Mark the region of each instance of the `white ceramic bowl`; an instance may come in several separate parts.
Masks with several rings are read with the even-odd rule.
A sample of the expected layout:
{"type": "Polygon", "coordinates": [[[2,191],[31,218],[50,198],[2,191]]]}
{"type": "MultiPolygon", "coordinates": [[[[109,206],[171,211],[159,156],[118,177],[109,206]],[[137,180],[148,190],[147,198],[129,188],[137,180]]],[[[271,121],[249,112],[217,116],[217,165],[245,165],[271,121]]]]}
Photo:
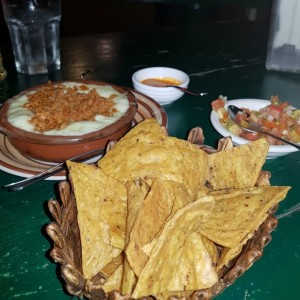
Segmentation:
{"type": "MultiPolygon", "coordinates": [[[[252,110],[258,110],[270,104],[270,100],[254,99],[237,99],[235,100],[231,100],[226,103],[225,108],[229,105],[234,105],[241,108],[248,108],[252,110]]],[[[233,134],[223,127],[219,120],[218,114],[213,110],[211,113],[210,117],[212,124],[217,131],[224,137],[231,136],[234,144],[237,145],[248,143],[249,141],[243,138],[237,136],[233,134]]],[[[270,159],[286,155],[299,150],[294,147],[289,145],[270,145],[269,151],[267,157],[269,159],[270,159]]]]}
{"type": "Polygon", "coordinates": [[[177,100],[182,97],[184,93],[178,89],[171,87],[156,87],[147,85],[142,83],[141,81],[151,78],[172,78],[177,80],[181,82],[179,86],[187,88],[189,83],[189,76],[185,73],[177,69],[166,67],[152,67],[148,68],[142,69],[133,74],[132,78],[133,86],[135,90],[144,94],[152,98],[160,104],[165,105],[177,100]]]}

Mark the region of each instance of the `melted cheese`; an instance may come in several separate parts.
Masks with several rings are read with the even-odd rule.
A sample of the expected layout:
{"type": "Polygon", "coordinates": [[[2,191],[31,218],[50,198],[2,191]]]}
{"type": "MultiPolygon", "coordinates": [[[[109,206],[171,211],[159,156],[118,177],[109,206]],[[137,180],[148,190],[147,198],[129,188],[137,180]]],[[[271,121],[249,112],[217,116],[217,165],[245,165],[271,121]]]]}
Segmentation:
{"type": "MultiPolygon", "coordinates": [[[[60,130],[50,130],[43,133],[43,134],[48,135],[66,135],[64,136],[81,135],[86,134],[94,131],[99,130],[115,122],[122,117],[129,107],[129,102],[126,95],[120,93],[110,86],[102,86],[90,84],[85,85],[89,88],[86,90],[81,90],[77,92],[84,93],[88,93],[91,89],[95,89],[100,96],[108,98],[110,95],[115,94],[119,96],[114,98],[115,106],[117,112],[113,116],[109,117],[100,115],[96,115],[94,121],[83,121],[75,122],[71,123],[64,128],[60,130]]],[[[30,122],[31,117],[35,114],[22,106],[27,102],[27,95],[23,95],[12,102],[9,108],[8,113],[8,121],[14,126],[30,132],[38,133],[30,122]]],[[[71,87],[83,85],[81,83],[67,82],[63,84],[67,87],[71,87]]]]}

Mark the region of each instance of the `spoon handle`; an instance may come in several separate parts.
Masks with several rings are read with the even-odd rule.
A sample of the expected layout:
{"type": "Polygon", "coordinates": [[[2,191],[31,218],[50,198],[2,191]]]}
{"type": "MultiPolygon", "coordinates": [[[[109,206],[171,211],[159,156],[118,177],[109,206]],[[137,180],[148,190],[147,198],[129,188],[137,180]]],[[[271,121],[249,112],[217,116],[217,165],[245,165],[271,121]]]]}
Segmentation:
{"type": "Polygon", "coordinates": [[[281,141],[294,147],[300,150],[300,145],[287,140],[280,137],[274,135],[268,132],[262,131],[259,132],[270,136],[281,141]]]}
{"type": "Polygon", "coordinates": [[[186,88],[174,85],[169,85],[171,86],[165,86],[168,87],[173,87],[178,89],[188,94],[195,96],[203,96],[209,94],[206,92],[195,92],[191,91],[186,88]]]}
{"type": "MultiPolygon", "coordinates": [[[[6,189],[9,191],[18,191],[23,189],[24,188],[33,184],[41,181],[66,169],[66,167],[65,162],[61,162],[46,170],[31,177],[24,179],[20,181],[8,184],[2,186],[2,188],[6,189]]],[[[82,162],[86,160],[91,159],[98,156],[103,154],[105,150],[101,149],[96,149],[78,155],[74,157],[69,159],[69,160],[78,162],[82,162]]]]}
{"type": "Polygon", "coordinates": [[[9,191],[17,191],[21,190],[26,187],[38,182],[42,181],[44,179],[51,177],[51,176],[56,174],[65,169],[64,164],[65,163],[61,163],[59,164],[54,166],[38,174],[20,181],[11,183],[6,185],[3,185],[2,188],[6,189],[9,191]]]}

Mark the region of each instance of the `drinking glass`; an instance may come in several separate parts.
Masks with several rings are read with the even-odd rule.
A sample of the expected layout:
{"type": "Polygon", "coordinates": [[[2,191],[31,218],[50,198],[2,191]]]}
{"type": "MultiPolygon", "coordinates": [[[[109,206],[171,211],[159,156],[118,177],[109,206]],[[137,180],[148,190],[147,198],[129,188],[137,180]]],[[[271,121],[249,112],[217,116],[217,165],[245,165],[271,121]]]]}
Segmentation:
{"type": "Polygon", "coordinates": [[[2,4],[5,21],[8,27],[15,59],[15,65],[18,72],[25,74],[43,74],[55,71],[60,69],[60,48],[59,41],[61,13],[61,0],[2,0],[2,4]]]}
{"type": "Polygon", "coordinates": [[[1,51],[0,49],[0,81],[4,80],[7,74],[5,69],[3,65],[1,51]]]}

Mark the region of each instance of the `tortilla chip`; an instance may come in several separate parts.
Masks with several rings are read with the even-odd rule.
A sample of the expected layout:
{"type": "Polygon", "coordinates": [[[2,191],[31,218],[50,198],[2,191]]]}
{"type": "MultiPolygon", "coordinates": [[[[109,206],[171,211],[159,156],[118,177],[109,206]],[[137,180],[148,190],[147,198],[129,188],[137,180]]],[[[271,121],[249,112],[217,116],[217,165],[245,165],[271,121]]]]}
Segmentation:
{"type": "Polygon", "coordinates": [[[188,190],[195,194],[199,190],[204,188],[208,170],[207,158],[208,154],[196,146],[186,141],[164,135],[158,122],[154,119],[148,119],[141,122],[126,135],[98,162],[99,167],[103,169],[109,175],[123,182],[133,180],[146,178],[164,180],[168,180],[184,184],[188,190]]]}
{"type": "Polygon", "coordinates": [[[67,161],[76,200],[78,213],[78,223],[80,232],[82,252],[82,265],[84,277],[90,279],[95,275],[121,253],[125,245],[125,232],[127,209],[126,203],[127,199],[125,186],[121,183],[107,175],[100,169],[90,165],[67,161]]]}
{"type": "MultiPolygon", "coordinates": [[[[141,206],[135,220],[135,222],[130,233],[129,242],[125,250],[128,261],[137,276],[139,276],[148,259],[148,255],[143,250],[144,246],[152,241],[162,229],[167,219],[175,213],[180,208],[194,200],[190,194],[186,190],[183,185],[172,181],[154,181],[148,194],[141,206]]],[[[128,218],[130,218],[131,211],[128,209],[128,218]]],[[[128,198],[130,203],[130,198],[128,198]]]]}
{"type": "Polygon", "coordinates": [[[230,262],[240,254],[243,248],[243,243],[241,243],[231,248],[223,248],[222,252],[218,261],[216,269],[218,273],[223,267],[229,267],[230,262]]]}
{"type": "Polygon", "coordinates": [[[123,272],[122,283],[121,289],[123,294],[127,295],[131,295],[136,284],[137,280],[137,278],[126,257],[123,268],[123,272]]]}
{"type": "Polygon", "coordinates": [[[126,183],[127,193],[127,209],[126,232],[126,246],[127,246],[132,228],[135,222],[140,209],[142,207],[143,203],[149,192],[152,184],[152,182],[147,182],[144,180],[137,180],[133,181],[129,181],[126,183]]]}
{"type": "Polygon", "coordinates": [[[279,202],[284,199],[290,187],[263,186],[261,187],[257,187],[245,189],[228,190],[210,193],[215,199],[215,206],[212,210],[209,219],[204,223],[200,229],[201,234],[202,234],[215,243],[229,248],[239,246],[241,242],[245,243],[248,239],[252,237],[255,230],[264,222],[268,215],[268,211],[279,202]]]}
{"type": "MultiPolygon", "coordinates": [[[[127,213],[126,228],[126,232],[125,245],[127,246],[129,241],[129,237],[133,226],[140,208],[143,204],[144,200],[149,192],[152,182],[148,180],[149,181],[139,180],[129,181],[126,183],[127,193],[127,213]]],[[[125,258],[123,270],[122,285],[122,290],[124,294],[131,294],[136,283],[136,276],[129,263],[126,257],[125,258]]]]}
{"type": "Polygon", "coordinates": [[[124,265],[120,264],[113,274],[109,277],[107,281],[104,283],[102,287],[103,289],[106,293],[112,291],[116,290],[120,290],[121,288],[122,277],[123,271],[123,266],[124,265]]]}
{"type": "Polygon", "coordinates": [[[208,163],[210,170],[207,180],[212,190],[216,190],[230,188],[243,188],[254,187],[256,183],[263,165],[265,162],[269,147],[269,145],[266,139],[259,139],[259,140],[222,151],[211,154],[208,158],[208,163]]]}
{"type": "MultiPolygon", "coordinates": [[[[179,291],[175,292],[163,291],[165,292],[161,292],[158,298],[159,299],[189,299],[195,291],[179,291]]],[[[196,297],[195,299],[197,299],[196,297]]]]}
{"type": "Polygon", "coordinates": [[[118,267],[123,264],[125,258],[124,253],[119,253],[121,254],[117,256],[112,259],[101,271],[101,272],[104,276],[108,278],[113,275],[118,267]]]}
{"type": "Polygon", "coordinates": [[[166,224],[160,235],[147,263],[141,273],[136,286],[132,295],[135,298],[145,295],[153,295],[159,299],[164,292],[189,291],[210,287],[218,281],[218,279],[213,262],[203,242],[203,238],[199,231],[199,227],[207,220],[214,205],[214,201],[213,197],[206,197],[189,204],[178,210],[175,214],[166,224]]]}
{"type": "Polygon", "coordinates": [[[219,251],[215,243],[214,243],[210,240],[202,236],[202,240],[205,248],[209,254],[213,264],[213,266],[217,266],[219,258],[219,251]]]}

